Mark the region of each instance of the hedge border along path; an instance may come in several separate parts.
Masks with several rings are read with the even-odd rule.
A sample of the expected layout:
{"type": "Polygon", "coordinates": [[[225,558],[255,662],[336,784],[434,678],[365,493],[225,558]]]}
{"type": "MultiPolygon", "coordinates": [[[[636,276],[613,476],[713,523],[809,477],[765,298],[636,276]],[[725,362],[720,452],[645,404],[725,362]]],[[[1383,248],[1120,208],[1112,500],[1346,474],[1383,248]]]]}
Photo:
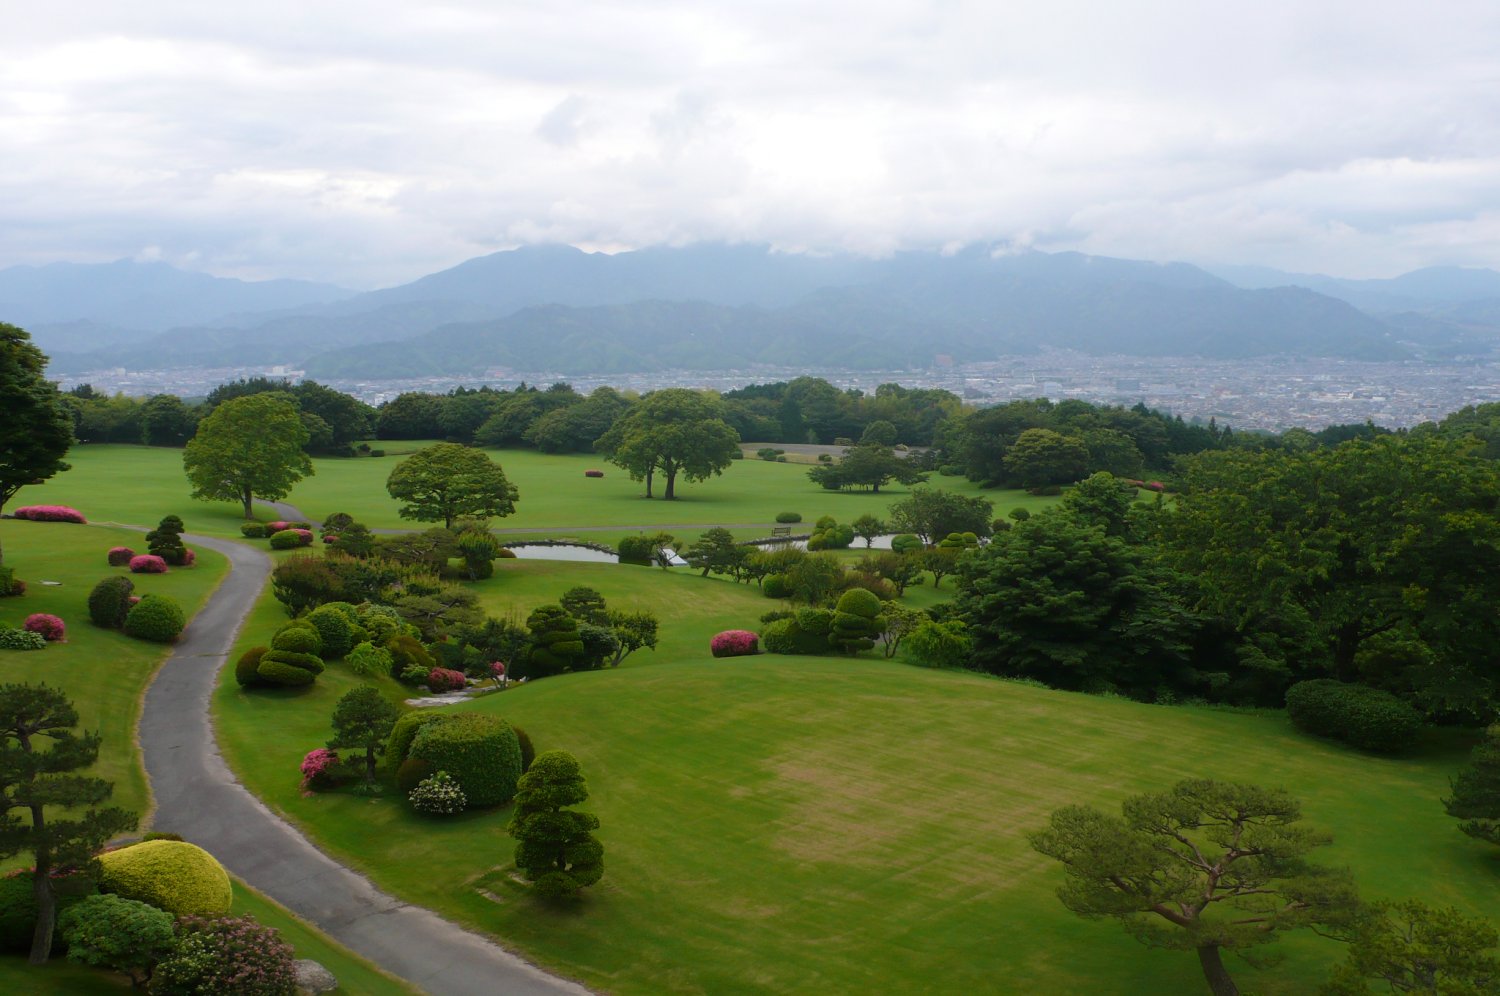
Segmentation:
{"type": "Polygon", "coordinates": [[[552,977],[480,936],[457,927],[425,909],[405,904],[375,888],[368,880],[328,858],[239,784],[218,752],[209,717],[210,696],[240,626],[268,579],[272,561],[262,552],[244,545],[200,536],[184,536],[185,540],[223,553],[231,563],[230,574],[199,613],[147,690],[139,730],[143,760],[156,803],[153,825],[179,834],[210,851],[232,872],[386,970],[438,996],[498,991],[513,996],[547,996],[588,993],[582,986],[552,977]]]}

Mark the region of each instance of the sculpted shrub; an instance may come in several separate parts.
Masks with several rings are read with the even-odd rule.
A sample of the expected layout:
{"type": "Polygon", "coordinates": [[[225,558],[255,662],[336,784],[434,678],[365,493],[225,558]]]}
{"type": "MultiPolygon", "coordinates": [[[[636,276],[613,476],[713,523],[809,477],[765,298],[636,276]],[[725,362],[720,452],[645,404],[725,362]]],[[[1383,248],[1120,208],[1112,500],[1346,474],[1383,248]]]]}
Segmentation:
{"type": "Polygon", "coordinates": [[[178,941],[176,951],[158,964],[150,989],[154,996],[219,996],[224,993],[239,996],[293,996],[297,991],[294,951],[274,929],[260,925],[251,915],[237,918],[185,917],[177,925],[178,941]]]}
{"type": "Polygon", "coordinates": [[[113,547],[107,553],[107,559],[108,565],[113,567],[126,566],[135,555],[134,551],[127,547],[113,547]]]}
{"type": "Polygon", "coordinates": [[[128,563],[129,570],[133,573],[156,574],[167,572],[168,566],[162,557],[150,554],[133,556],[128,563]]]}
{"type": "Polygon", "coordinates": [[[67,506],[53,505],[22,506],[13,510],[12,514],[13,518],[34,521],[53,521],[86,524],[86,520],[80,512],[73,508],[67,506]]]}
{"type": "Polygon", "coordinates": [[[881,601],[875,594],[863,588],[851,588],[839,598],[831,621],[829,639],[832,644],[851,654],[873,648],[875,638],[883,631],[885,621],[881,613],[881,601]]]}
{"type": "Polygon", "coordinates": [[[233,900],[232,884],[226,871],[211,854],[191,843],[159,839],[136,844],[100,855],[99,885],[102,891],[145,902],[179,917],[195,915],[212,916],[227,913],[233,900]]]}
{"type": "Polygon", "coordinates": [[[420,710],[406,713],[398,718],[392,728],[387,744],[385,755],[387,764],[398,765],[408,759],[412,742],[421,729],[431,723],[448,721],[453,718],[452,714],[440,713],[429,710],[420,710]]]}
{"type": "Polygon", "coordinates": [[[322,639],[318,630],[303,619],[282,626],[274,635],[271,642],[271,649],[318,655],[322,648],[322,639]]]}
{"type": "Polygon", "coordinates": [[[426,684],[430,692],[437,694],[461,690],[467,686],[467,681],[464,674],[460,671],[443,668],[433,668],[429,673],[426,679],[426,684]]]}
{"type": "Polygon", "coordinates": [[[789,512],[781,512],[776,515],[775,521],[780,524],[793,524],[802,522],[802,516],[800,513],[787,511],[789,512]]]}
{"type": "Polygon", "coordinates": [[[65,639],[65,626],[63,620],[54,615],[42,613],[34,613],[26,618],[22,628],[27,631],[41,635],[46,641],[51,642],[61,641],[65,639]]]}
{"type": "Polygon", "coordinates": [[[318,652],[326,660],[334,660],[344,657],[353,647],[353,626],[348,616],[340,604],[328,603],[312,611],[306,618],[317,631],[321,639],[321,648],[318,652]]]}
{"type": "Polygon", "coordinates": [[[291,549],[305,545],[299,532],[295,530],[286,529],[273,533],[270,537],[269,542],[272,549],[280,550],[291,549]]]}
{"type": "Polygon", "coordinates": [[[172,642],[181,634],[186,622],[183,611],[176,602],[164,596],[149,594],[142,597],[139,602],[129,609],[124,622],[124,632],[130,636],[155,642],[172,642]]]}
{"type": "Polygon", "coordinates": [[[265,538],[271,534],[266,524],[255,522],[247,522],[240,525],[240,529],[242,536],[246,538],[265,538]]]}
{"type": "Polygon", "coordinates": [[[710,647],[712,656],[716,658],[752,655],[759,653],[758,637],[755,633],[744,630],[731,630],[718,633],[712,638],[710,647]]]}
{"type": "Polygon", "coordinates": [[[430,762],[420,759],[414,759],[408,758],[397,767],[396,776],[397,789],[404,795],[409,797],[412,791],[423,781],[435,773],[430,762]]]}
{"type": "Polygon", "coordinates": [[[409,756],[430,762],[435,770],[449,773],[463,791],[470,805],[488,806],[508,802],[515,794],[517,780],[521,773],[521,757],[518,739],[509,724],[497,717],[474,713],[461,713],[444,722],[424,724],[412,740],[409,756]]]}
{"type": "Polygon", "coordinates": [[[1363,750],[1381,753],[1404,753],[1412,748],[1424,725],[1422,716],[1410,705],[1388,692],[1367,686],[1343,683],[1332,679],[1317,679],[1293,684],[1286,693],[1287,713],[1293,724],[1305,732],[1342,741],[1363,750]]]}
{"type": "Polygon", "coordinates": [[[107,628],[118,628],[122,627],[130,607],[130,600],[133,589],[133,582],[127,577],[117,576],[104,579],[95,586],[88,598],[88,606],[91,621],[96,625],[107,628]]]}
{"type": "Polygon", "coordinates": [[[247,649],[236,661],[235,670],[236,681],[243,687],[256,687],[264,684],[258,674],[258,668],[262,658],[270,649],[264,646],[258,646],[247,649]]]}

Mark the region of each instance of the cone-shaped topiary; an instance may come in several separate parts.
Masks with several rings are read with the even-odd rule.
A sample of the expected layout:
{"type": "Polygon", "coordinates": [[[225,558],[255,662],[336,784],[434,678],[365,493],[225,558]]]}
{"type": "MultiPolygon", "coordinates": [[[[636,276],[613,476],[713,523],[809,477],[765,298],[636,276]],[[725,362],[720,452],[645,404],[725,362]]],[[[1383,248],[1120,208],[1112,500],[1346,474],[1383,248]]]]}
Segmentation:
{"type": "Polygon", "coordinates": [[[538,755],[518,784],[515,813],[506,830],[518,840],[515,856],[516,865],[544,897],[566,896],[599,881],[603,873],[603,847],[591,832],[601,825],[594,815],[564,809],[587,800],[588,790],[577,760],[567,752],[553,750],[538,755]]]}
{"type": "Polygon", "coordinates": [[[211,854],[196,845],[182,841],[152,840],[103,854],[99,857],[101,890],[150,904],[177,916],[221,916],[228,913],[233,900],[233,888],[227,872],[211,854]]]}

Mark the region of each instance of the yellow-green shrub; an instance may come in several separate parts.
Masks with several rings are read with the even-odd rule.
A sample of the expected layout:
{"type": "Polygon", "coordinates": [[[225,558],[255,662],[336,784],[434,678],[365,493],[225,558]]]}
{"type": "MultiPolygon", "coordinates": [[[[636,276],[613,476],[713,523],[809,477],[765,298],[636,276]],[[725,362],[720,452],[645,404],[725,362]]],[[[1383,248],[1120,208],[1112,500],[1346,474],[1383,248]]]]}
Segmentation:
{"type": "Polygon", "coordinates": [[[221,916],[228,913],[233,899],[232,884],[226,871],[210,853],[190,843],[166,840],[152,840],[103,854],[100,858],[100,889],[150,904],[178,916],[221,916]]]}

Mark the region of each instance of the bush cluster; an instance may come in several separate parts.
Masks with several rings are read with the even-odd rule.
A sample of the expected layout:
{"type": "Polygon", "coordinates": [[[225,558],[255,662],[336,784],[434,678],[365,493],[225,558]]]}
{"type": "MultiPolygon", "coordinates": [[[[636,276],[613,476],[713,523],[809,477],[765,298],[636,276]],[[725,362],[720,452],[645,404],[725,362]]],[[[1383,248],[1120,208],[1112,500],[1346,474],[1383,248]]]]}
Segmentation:
{"type": "Polygon", "coordinates": [[[69,907],[57,919],[56,928],[67,946],[69,959],[94,967],[126,974],[138,989],[147,980],[158,961],[172,953],[176,946],[173,916],[146,903],[110,895],[91,895],[69,907]]]}
{"type": "Polygon", "coordinates": [[[828,549],[845,549],[851,545],[855,534],[852,526],[848,524],[839,525],[832,516],[825,516],[818,519],[807,543],[807,550],[811,552],[828,549]]]}
{"type": "Polygon", "coordinates": [[[151,554],[143,554],[132,557],[128,563],[129,570],[133,573],[153,574],[164,573],[168,571],[168,565],[162,557],[151,554]]]}
{"type": "Polygon", "coordinates": [[[121,546],[109,549],[107,553],[107,562],[109,566],[114,567],[127,566],[132,558],[137,554],[130,548],[121,546]]]}
{"type": "Polygon", "coordinates": [[[770,623],[761,631],[761,640],[765,651],[770,653],[812,655],[829,653],[832,648],[829,642],[829,634],[835,613],[825,609],[805,607],[798,610],[792,617],[779,619],[770,623]]]}
{"type": "Polygon", "coordinates": [[[1305,732],[1338,740],[1367,751],[1382,753],[1404,753],[1412,748],[1423,726],[1422,716],[1410,705],[1388,692],[1364,685],[1347,684],[1331,679],[1316,679],[1293,684],[1286,692],[1287,713],[1294,725],[1305,732]]]}
{"type": "Polygon", "coordinates": [[[895,535],[890,543],[892,551],[899,554],[920,551],[925,547],[918,536],[908,533],[895,535]]]}
{"type": "Polygon", "coordinates": [[[96,625],[107,628],[118,628],[123,627],[126,616],[131,606],[130,600],[133,590],[133,583],[128,577],[116,576],[103,579],[92,590],[88,598],[88,607],[91,621],[96,625]]]}
{"type": "MultiPolygon", "coordinates": [[[[24,953],[30,950],[38,914],[32,875],[29,870],[20,870],[0,878],[0,952],[24,953]]],[[[59,914],[88,896],[99,894],[93,878],[85,874],[74,873],[66,875],[55,875],[51,881],[57,901],[59,914]]],[[[54,933],[52,954],[61,954],[65,944],[60,933],[54,933]]]]}
{"type": "Polygon", "coordinates": [[[507,802],[514,796],[521,771],[521,756],[518,738],[508,723],[497,717],[474,713],[462,713],[450,717],[447,721],[423,725],[412,740],[408,757],[429,761],[435,771],[446,772],[457,782],[472,806],[489,806],[507,802]]]}
{"type": "Polygon", "coordinates": [[[46,641],[40,634],[22,629],[0,626],[0,650],[40,650],[45,649],[46,641]]]}
{"type": "Polygon", "coordinates": [[[315,628],[321,639],[321,648],[318,652],[324,660],[334,660],[345,657],[353,647],[354,625],[357,615],[352,604],[335,602],[323,604],[304,617],[315,628]]]}
{"type": "Polygon", "coordinates": [[[48,642],[62,641],[66,638],[65,625],[62,619],[54,615],[43,613],[35,613],[28,616],[25,620],[22,629],[40,635],[48,642]]]}
{"type": "Polygon", "coordinates": [[[177,924],[178,939],[176,951],[158,964],[151,985],[152,996],[210,996],[233,993],[237,996],[293,996],[297,991],[294,953],[275,929],[260,925],[251,915],[236,918],[183,917],[177,924]]]}
{"type": "Polygon", "coordinates": [[[656,547],[654,542],[651,538],[643,536],[626,536],[616,545],[620,563],[650,566],[656,554],[656,547]]]}
{"type": "Polygon", "coordinates": [[[716,634],[711,640],[710,650],[713,657],[717,658],[753,655],[759,653],[759,638],[757,634],[746,630],[728,630],[716,634]]]}
{"type": "Polygon", "coordinates": [[[54,521],[86,524],[87,521],[82,514],[75,509],[67,506],[55,505],[20,506],[12,511],[13,518],[34,521],[54,521]]]}
{"type": "Polygon", "coordinates": [[[129,609],[123,625],[124,632],[130,636],[155,642],[172,642],[179,636],[186,624],[185,616],[180,606],[170,598],[149,593],[129,609]]]}

